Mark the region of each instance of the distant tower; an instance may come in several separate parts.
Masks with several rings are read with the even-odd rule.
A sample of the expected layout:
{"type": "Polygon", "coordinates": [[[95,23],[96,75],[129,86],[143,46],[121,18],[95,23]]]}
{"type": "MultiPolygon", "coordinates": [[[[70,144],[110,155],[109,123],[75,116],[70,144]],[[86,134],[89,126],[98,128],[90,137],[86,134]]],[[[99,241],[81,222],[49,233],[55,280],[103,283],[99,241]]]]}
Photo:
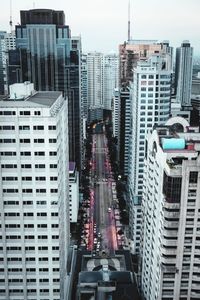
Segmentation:
{"type": "Polygon", "coordinates": [[[189,41],[183,41],[180,47],[176,49],[176,60],[175,81],[175,89],[177,100],[183,106],[190,106],[191,104],[191,95],[192,79],[193,57],[193,49],[190,45],[189,41]]]}

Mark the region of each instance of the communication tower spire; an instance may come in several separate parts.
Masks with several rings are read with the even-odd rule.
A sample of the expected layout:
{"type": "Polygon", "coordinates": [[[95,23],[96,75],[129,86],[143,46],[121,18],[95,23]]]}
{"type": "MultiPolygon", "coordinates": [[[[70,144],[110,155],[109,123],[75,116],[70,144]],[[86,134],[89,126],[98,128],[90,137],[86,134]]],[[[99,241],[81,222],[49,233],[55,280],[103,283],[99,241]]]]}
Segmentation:
{"type": "Polygon", "coordinates": [[[13,26],[12,15],[12,0],[10,0],[10,19],[9,23],[10,27],[10,32],[12,33],[13,26]]]}
{"type": "Polygon", "coordinates": [[[130,0],[129,0],[128,5],[128,41],[130,41],[130,0]]]}

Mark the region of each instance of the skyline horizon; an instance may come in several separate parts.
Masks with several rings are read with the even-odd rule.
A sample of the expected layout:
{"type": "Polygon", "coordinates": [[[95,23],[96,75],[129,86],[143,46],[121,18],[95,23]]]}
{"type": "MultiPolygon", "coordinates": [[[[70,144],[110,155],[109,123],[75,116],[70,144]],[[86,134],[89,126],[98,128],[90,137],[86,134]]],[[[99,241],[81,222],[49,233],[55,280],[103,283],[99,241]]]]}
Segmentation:
{"type": "MultiPolygon", "coordinates": [[[[105,0],[99,1],[86,0],[85,5],[78,0],[69,3],[66,9],[66,4],[61,1],[54,3],[53,0],[28,1],[22,0],[16,0],[12,5],[12,9],[13,31],[20,20],[20,10],[38,9],[43,8],[57,10],[63,10],[66,18],[65,24],[70,26],[72,36],[81,36],[82,46],[83,52],[91,52],[95,51],[105,53],[113,52],[118,53],[118,46],[128,40],[128,4],[129,0],[127,0],[127,5],[122,5],[111,0],[108,4],[105,0]]],[[[174,4],[172,12],[170,4],[174,0],[168,0],[169,4],[162,7],[158,0],[152,0],[152,5],[145,3],[145,0],[141,0],[140,3],[136,0],[133,7],[131,0],[131,39],[136,40],[156,40],[161,43],[164,40],[168,40],[173,48],[179,47],[183,40],[189,40],[191,45],[194,49],[194,56],[200,57],[200,43],[195,30],[200,24],[200,22],[197,18],[197,10],[200,6],[199,0],[192,0],[188,6],[187,0],[176,0],[181,4],[182,14],[175,13],[176,3],[174,4]],[[156,13],[154,10],[154,5],[156,5],[156,13]],[[171,15],[167,15],[171,11],[171,15]]],[[[9,3],[6,3],[0,18],[0,29],[9,32],[10,8],[9,3]]]]}

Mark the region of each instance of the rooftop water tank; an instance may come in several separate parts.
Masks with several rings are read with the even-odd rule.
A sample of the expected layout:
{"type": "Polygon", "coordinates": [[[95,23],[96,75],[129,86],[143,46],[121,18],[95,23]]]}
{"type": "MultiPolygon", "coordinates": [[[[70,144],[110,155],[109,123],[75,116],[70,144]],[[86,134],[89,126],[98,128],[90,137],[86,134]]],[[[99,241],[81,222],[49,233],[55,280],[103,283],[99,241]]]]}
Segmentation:
{"type": "Polygon", "coordinates": [[[181,150],[185,149],[185,139],[181,138],[163,138],[162,140],[162,144],[163,150],[181,150]]]}

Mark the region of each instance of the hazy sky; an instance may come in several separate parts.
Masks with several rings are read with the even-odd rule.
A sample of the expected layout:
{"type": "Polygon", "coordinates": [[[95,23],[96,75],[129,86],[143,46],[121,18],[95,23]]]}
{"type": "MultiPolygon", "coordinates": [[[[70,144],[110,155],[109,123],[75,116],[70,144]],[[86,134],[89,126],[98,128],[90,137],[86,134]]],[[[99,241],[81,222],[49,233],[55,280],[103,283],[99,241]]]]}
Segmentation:
{"type": "MultiPolygon", "coordinates": [[[[127,38],[128,1],[128,0],[43,0],[12,0],[13,24],[20,22],[20,16],[19,11],[24,9],[41,8],[47,8],[64,10],[66,17],[66,24],[70,25],[72,35],[81,35],[82,39],[82,46],[84,51],[91,51],[95,50],[104,52],[117,51],[119,44],[124,42],[127,38]]],[[[172,46],[179,46],[183,40],[189,40],[194,47],[196,54],[200,54],[200,0],[169,0],[165,1],[157,0],[131,0],[131,36],[135,39],[156,39],[160,41],[165,40],[169,40],[172,46]]],[[[9,0],[2,0],[0,19],[0,30],[9,30],[9,17],[10,13],[9,0]]]]}

